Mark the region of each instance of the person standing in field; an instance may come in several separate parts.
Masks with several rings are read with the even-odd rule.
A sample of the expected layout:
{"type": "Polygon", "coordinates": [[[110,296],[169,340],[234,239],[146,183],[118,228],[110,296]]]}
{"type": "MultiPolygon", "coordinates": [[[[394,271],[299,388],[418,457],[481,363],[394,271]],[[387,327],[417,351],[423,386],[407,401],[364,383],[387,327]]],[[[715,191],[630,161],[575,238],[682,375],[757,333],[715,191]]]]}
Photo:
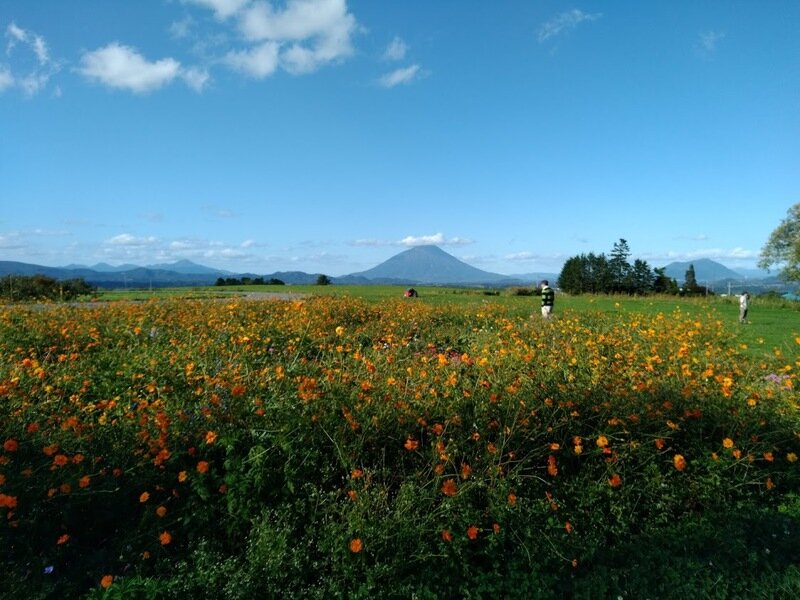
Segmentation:
{"type": "Polygon", "coordinates": [[[542,318],[549,319],[552,315],[554,306],[555,292],[549,285],[548,280],[542,280],[540,285],[541,305],[542,318]]]}
{"type": "Polygon", "coordinates": [[[739,323],[748,323],[747,319],[749,306],[749,294],[745,289],[739,298],[739,323]]]}

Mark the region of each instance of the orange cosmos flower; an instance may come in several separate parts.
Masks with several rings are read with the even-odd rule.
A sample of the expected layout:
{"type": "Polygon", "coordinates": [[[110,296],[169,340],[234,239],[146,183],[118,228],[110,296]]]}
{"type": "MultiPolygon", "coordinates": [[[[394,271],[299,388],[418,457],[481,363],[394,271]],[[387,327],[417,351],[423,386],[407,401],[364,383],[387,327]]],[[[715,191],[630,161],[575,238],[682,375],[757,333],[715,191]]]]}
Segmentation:
{"type": "Polygon", "coordinates": [[[239,397],[243,396],[246,392],[246,388],[244,385],[240,384],[235,384],[231,390],[231,396],[234,397],[239,397]]]}
{"type": "Polygon", "coordinates": [[[163,531],[159,536],[159,540],[162,546],[163,545],[167,545],[171,543],[172,539],[172,537],[170,533],[166,531],[163,531]]]}
{"type": "Polygon", "coordinates": [[[80,488],[85,488],[89,486],[91,482],[90,476],[86,475],[80,479],[78,483],[80,488]]]}
{"type": "Polygon", "coordinates": [[[473,525],[471,525],[467,530],[467,537],[471,540],[473,540],[477,539],[479,530],[478,530],[477,526],[473,525]]]}
{"type": "Polygon", "coordinates": [[[404,446],[406,450],[411,451],[415,450],[417,449],[419,445],[418,441],[414,440],[410,436],[405,442],[404,446]]]}
{"type": "Polygon", "coordinates": [[[565,524],[565,531],[569,534],[571,534],[573,531],[573,527],[572,525],[568,520],[565,524]]]}
{"type": "Polygon", "coordinates": [[[357,468],[352,470],[350,475],[352,479],[357,479],[363,476],[364,474],[363,470],[357,468]]]}
{"type": "Polygon", "coordinates": [[[48,456],[51,456],[57,452],[59,447],[57,444],[50,444],[52,445],[45,446],[43,449],[44,454],[48,456]]]}
{"type": "Polygon", "coordinates": [[[178,474],[178,481],[182,483],[186,481],[188,477],[188,475],[186,471],[180,471],[178,474]]]}
{"type": "Polygon", "coordinates": [[[560,444],[556,442],[552,442],[549,447],[551,451],[556,451],[560,449],[560,444]]]}
{"type": "Polygon", "coordinates": [[[57,543],[58,545],[62,545],[68,542],[70,538],[71,537],[67,534],[63,534],[58,538],[57,543]]]}
{"type": "Polygon", "coordinates": [[[788,462],[793,463],[797,461],[798,459],[797,454],[793,452],[791,452],[787,454],[786,458],[788,462]]]}
{"type": "Polygon", "coordinates": [[[59,454],[55,456],[53,460],[53,464],[57,466],[62,466],[67,465],[69,461],[68,457],[62,454],[59,454]]]}
{"type": "Polygon", "coordinates": [[[723,445],[726,449],[730,449],[734,446],[734,442],[731,438],[727,437],[723,439],[723,445]]]}
{"type": "Polygon", "coordinates": [[[622,480],[619,474],[615,473],[608,481],[610,486],[616,488],[622,485],[622,480]]]}
{"type": "Polygon", "coordinates": [[[515,506],[517,501],[517,495],[512,492],[513,493],[509,493],[507,497],[507,501],[510,506],[515,506]]]}
{"type": "Polygon", "coordinates": [[[686,467],[687,463],[683,455],[679,454],[675,454],[673,458],[673,463],[675,468],[679,471],[683,471],[686,467]]]}
{"type": "Polygon", "coordinates": [[[583,448],[581,444],[575,444],[573,449],[575,454],[578,455],[582,454],[583,450],[583,448]]]}
{"type": "Polygon", "coordinates": [[[432,426],[432,430],[434,434],[438,436],[441,435],[444,429],[442,425],[440,423],[436,423],[432,426]]]}
{"type": "Polygon", "coordinates": [[[3,449],[7,452],[14,452],[18,450],[18,442],[14,439],[7,439],[3,445],[3,449]]]}
{"type": "Polygon", "coordinates": [[[774,460],[774,456],[772,452],[767,451],[763,453],[763,456],[765,460],[769,462],[773,462],[774,460]]]}
{"type": "Polygon", "coordinates": [[[209,463],[206,461],[199,461],[197,464],[196,468],[197,472],[202,473],[207,473],[209,469],[209,463]]]}
{"type": "Polygon", "coordinates": [[[454,479],[447,479],[443,484],[441,490],[443,494],[449,497],[455,496],[457,492],[457,488],[456,483],[454,479]]]}
{"type": "Polygon", "coordinates": [[[765,483],[767,490],[771,490],[774,488],[774,484],[771,478],[768,478],[765,483]]]}
{"type": "Polygon", "coordinates": [[[101,587],[105,589],[110,587],[112,585],[113,581],[113,576],[111,575],[106,575],[101,578],[101,579],[100,583],[101,587]]]}
{"type": "Polygon", "coordinates": [[[361,538],[353,538],[349,543],[349,550],[353,553],[360,553],[363,549],[363,544],[361,538]]]}
{"type": "Polygon", "coordinates": [[[206,444],[210,445],[215,443],[218,437],[217,433],[213,431],[209,431],[206,433],[205,440],[206,444]]]}
{"type": "Polygon", "coordinates": [[[737,460],[741,458],[742,454],[741,450],[737,449],[734,449],[732,453],[733,455],[737,460]]]}
{"type": "Polygon", "coordinates": [[[664,439],[662,438],[658,438],[654,441],[655,445],[658,450],[662,450],[665,447],[666,443],[664,439]]]}
{"type": "Polygon", "coordinates": [[[17,504],[17,497],[4,494],[0,493],[0,507],[10,508],[11,509],[16,508],[17,504]]]}
{"type": "Polygon", "coordinates": [[[145,503],[149,500],[150,494],[146,491],[140,495],[139,499],[140,503],[145,503]]]}
{"type": "Polygon", "coordinates": [[[466,463],[462,463],[460,471],[460,475],[462,479],[466,480],[470,477],[472,473],[472,469],[470,465],[466,463]]]}
{"type": "Polygon", "coordinates": [[[596,443],[596,444],[599,448],[603,448],[607,447],[609,443],[607,438],[606,437],[601,435],[597,438],[596,443]]]}
{"type": "Polygon", "coordinates": [[[453,539],[453,535],[448,529],[444,529],[441,533],[442,540],[446,542],[451,542],[453,539]]]}
{"type": "Polygon", "coordinates": [[[156,513],[159,518],[163,518],[167,513],[167,508],[162,505],[160,505],[155,511],[156,513]]]}
{"type": "Polygon", "coordinates": [[[548,458],[548,465],[547,470],[549,475],[553,477],[557,476],[558,472],[558,469],[556,465],[556,459],[552,454],[548,458]]]}

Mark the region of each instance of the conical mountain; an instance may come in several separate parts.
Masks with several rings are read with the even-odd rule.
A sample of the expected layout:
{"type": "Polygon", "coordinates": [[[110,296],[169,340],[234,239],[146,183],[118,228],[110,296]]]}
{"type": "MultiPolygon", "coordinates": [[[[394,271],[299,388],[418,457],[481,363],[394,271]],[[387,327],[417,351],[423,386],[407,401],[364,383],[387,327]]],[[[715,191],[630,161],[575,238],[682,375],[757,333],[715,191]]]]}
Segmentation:
{"type": "Polygon", "coordinates": [[[472,285],[487,284],[496,284],[502,281],[510,281],[510,278],[504,275],[484,271],[471,266],[433,245],[425,245],[411,248],[394,256],[373,268],[359,273],[354,273],[350,276],[364,278],[376,283],[387,283],[445,285],[468,284],[472,285]]]}

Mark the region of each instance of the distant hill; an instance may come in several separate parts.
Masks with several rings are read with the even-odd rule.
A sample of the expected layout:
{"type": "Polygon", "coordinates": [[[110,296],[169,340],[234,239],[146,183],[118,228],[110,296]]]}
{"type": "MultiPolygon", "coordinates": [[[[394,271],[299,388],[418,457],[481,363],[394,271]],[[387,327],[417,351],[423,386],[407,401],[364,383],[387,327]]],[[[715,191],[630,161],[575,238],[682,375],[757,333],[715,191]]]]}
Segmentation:
{"type": "Polygon", "coordinates": [[[669,264],[664,267],[666,275],[676,280],[680,286],[685,280],[686,272],[692,264],[695,272],[695,277],[698,283],[728,280],[741,280],[743,276],[719,263],[712,260],[703,258],[694,261],[682,262],[674,262],[669,264]]]}
{"type": "Polygon", "coordinates": [[[167,271],[190,275],[212,275],[216,277],[234,275],[232,272],[208,267],[184,259],[173,263],[167,263],[148,265],[147,269],[167,271]]]}
{"type": "Polygon", "coordinates": [[[396,255],[369,270],[352,274],[346,278],[357,278],[375,283],[418,285],[422,284],[435,285],[510,285],[522,282],[504,275],[484,271],[471,266],[433,245],[425,245],[411,248],[396,255]]]}

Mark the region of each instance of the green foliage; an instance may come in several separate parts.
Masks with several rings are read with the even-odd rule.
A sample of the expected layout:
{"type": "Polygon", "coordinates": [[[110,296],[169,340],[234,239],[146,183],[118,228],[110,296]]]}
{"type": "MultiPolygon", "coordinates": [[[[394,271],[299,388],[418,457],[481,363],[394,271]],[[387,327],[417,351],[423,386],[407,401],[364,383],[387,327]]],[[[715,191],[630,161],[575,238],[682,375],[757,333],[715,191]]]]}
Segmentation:
{"type": "Polygon", "coordinates": [[[662,293],[671,293],[671,288],[657,279],[647,262],[637,258],[633,264],[629,263],[630,250],[626,240],[620,239],[614,246],[608,259],[604,254],[596,255],[592,253],[579,255],[568,259],[565,263],[559,276],[558,285],[563,291],[572,294],[594,293],[642,295],[656,291],[662,293]]]}
{"type": "Polygon", "coordinates": [[[42,275],[25,276],[15,275],[8,275],[0,278],[0,297],[7,301],[69,301],[92,293],[96,290],[81,278],[65,280],[58,280],[42,275]]]}
{"type": "Polygon", "coordinates": [[[787,212],[787,216],[772,233],[762,249],[759,267],[768,269],[774,266],[781,266],[780,274],[785,279],[791,281],[800,281],[800,203],[792,206],[787,212]]]}
{"type": "Polygon", "coordinates": [[[504,598],[638,597],[658,591],[661,597],[743,594],[764,584],[795,592],[800,485],[794,372],[776,352],[750,362],[712,304],[691,301],[667,313],[675,299],[652,299],[646,305],[583,297],[589,308],[546,322],[529,318],[529,299],[459,295],[441,291],[468,303],[427,304],[428,292],[418,302],[321,297],[285,302],[175,300],[74,307],[6,308],[0,312],[0,429],[2,483],[0,577],[20,593],[93,597],[504,598]],[[114,580],[106,590],[99,587],[104,575],[114,580]]]}

